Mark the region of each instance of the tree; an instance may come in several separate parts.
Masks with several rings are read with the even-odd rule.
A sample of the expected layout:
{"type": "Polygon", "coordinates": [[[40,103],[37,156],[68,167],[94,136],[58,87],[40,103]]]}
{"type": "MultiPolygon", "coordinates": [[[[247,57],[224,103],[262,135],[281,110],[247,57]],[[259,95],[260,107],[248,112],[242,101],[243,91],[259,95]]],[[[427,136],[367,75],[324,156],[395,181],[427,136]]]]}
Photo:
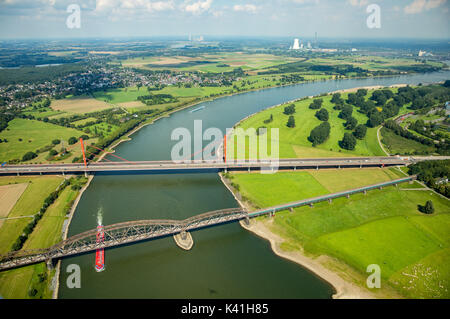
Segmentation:
{"type": "Polygon", "coordinates": [[[289,115],[291,115],[295,113],[295,105],[293,104],[290,105],[284,108],[284,114],[289,115]]]}
{"type": "Polygon", "coordinates": [[[52,142],[53,145],[57,145],[60,144],[61,141],[58,139],[54,139],[52,142]]]}
{"type": "Polygon", "coordinates": [[[367,89],[358,89],[356,93],[357,96],[361,97],[365,97],[367,95],[368,91],[367,89]]]}
{"type": "Polygon", "coordinates": [[[349,150],[354,150],[357,142],[356,138],[350,133],[345,133],[343,139],[339,144],[341,148],[349,150]]]}
{"type": "Polygon", "coordinates": [[[363,139],[365,136],[367,132],[367,126],[362,124],[358,124],[360,125],[357,125],[353,134],[356,138],[361,139],[363,139]]]}
{"type": "Polygon", "coordinates": [[[323,101],[322,99],[316,99],[310,104],[309,108],[312,109],[320,109],[322,105],[323,101]]]}
{"type": "Polygon", "coordinates": [[[350,116],[352,117],[348,118],[346,123],[344,124],[346,129],[351,130],[355,129],[355,126],[356,128],[358,122],[355,117],[350,116]]]}
{"type": "Polygon", "coordinates": [[[264,123],[267,124],[273,122],[273,114],[271,114],[269,118],[269,119],[264,120],[264,123]]]}
{"type": "Polygon", "coordinates": [[[329,117],[329,114],[327,110],[323,108],[321,109],[315,113],[315,115],[319,120],[324,121],[328,121],[329,117]]]}
{"type": "Polygon", "coordinates": [[[330,122],[323,122],[312,130],[308,139],[312,144],[314,147],[325,142],[328,138],[330,133],[331,127],[329,123],[330,122]]]}
{"type": "Polygon", "coordinates": [[[331,100],[331,103],[338,104],[342,104],[343,102],[343,100],[341,98],[341,94],[339,93],[334,93],[331,100]]]}
{"type": "Polygon", "coordinates": [[[384,120],[382,115],[380,112],[376,111],[371,114],[367,123],[369,127],[375,127],[381,124],[383,121],[384,120]]]}
{"type": "Polygon", "coordinates": [[[74,144],[78,142],[76,141],[78,141],[76,137],[70,137],[68,141],[69,145],[73,145],[74,144]]]}
{"type": "Polygon", "coordinates": [[[37,157],[37,154],[33,152],[29,151],[31,152],[28,152],[23,156],[22,161],[28,161],[32,159],[37,157]]]}
{"type": "Polygon", "coordinates": [[[432,201],[430,200],[428,200],[425,205],[424,209],[424,213],[426,214],[430,214],[434,213],[434,206],[432,201]]]}
{"type": "Polygon", "coordinates": [[[288,127],[293,128],[295,127],[295,120],[294,116],[291,115],[288,120],[287,125],[288,127]]]}
{"type": "Polygon", "coordinates": [[[344,105],[339,115],[339,118],[346,120],[352,116],[353,108],[351,105],[344,105]]]}

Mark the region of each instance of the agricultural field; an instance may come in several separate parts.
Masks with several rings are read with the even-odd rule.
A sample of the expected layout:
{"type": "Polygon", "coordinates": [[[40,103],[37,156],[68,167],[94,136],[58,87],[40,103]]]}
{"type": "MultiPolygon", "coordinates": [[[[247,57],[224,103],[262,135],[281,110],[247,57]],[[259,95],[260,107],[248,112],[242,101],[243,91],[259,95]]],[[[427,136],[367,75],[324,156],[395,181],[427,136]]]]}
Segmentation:
{"type": "Polygon", "coordinates": [[[195,71],[217,73],[228,72],[239,67],[246,71],[257,71],[269,67],[291,62],[305,60],[302,58],[291,58],[283,57],[267,54],[252,54],[240,52],[231,52],[233,53],[211,54],[206,54],[195,57],[178,56],[172,57],[150,57],[134,58],[121,61],[123,67],[132,67],[152,70],[165,69],[180,71],[195,71]]]}
{"type": "MultiPolygon", "coordinates": [[[[73,136],[77,138],[85,133],[76,129],[68,128],[40,121],[16,118],[9,122],[8,127],[0,133],[0,139],[5,139],[9,142],[0,143],[0,154],[2,154],[1,162],[16,159],[22,159],[24,154],[30,151],[34,152],[38,149],[51,144],[54,139],[60,139],[66,142],[66,147],[68,139],[73,136]]],[[[55,148],[59,149],[60,145],[55,148]]]]}
{"type": "Polygon", "coordinates": [[[0,186],[0,228],[4,220],[9,214],[12,209],[27,187],[29,183],[23,183],[19,184],[14,184],[4,185],[0,186]]]}
{"type": "MultiPolygon", "coordinates": [[[[296,208],[292,213],[287,211],[278,213],[271,223],[261,218],[276,233],[282,236],[286,241],[286,247],[300,249],[314,258],[323,255],[328,255],[356,270],[364,277],[368,264],[377,264],[381,266],[382,288],[392,287],[408,298],[449,298],[450,268],[448,261],[450,221],[450,203],[430,190],[426,190],[417,184],[413,186],[423,190],[412,190],[411,185],[403,184],[397,188],[391,187],[362,194],[352,195],[350,199],[344,198],[335,199],[331,204],[327,202],[316,204],[313,208],[305,207],[296,208]],[[432,200],[436,211],[431,216],[418,212],[418,205],[424,205],[427,200],[432,200]],[[433,263],[433,258],[444,262],[433,263]]],[[[385,169],[367,170],[324,170],[306,172],[278,173],[273,175],[251,174],[232,174],[231,179],[234,185],[238,185],[239,193],[255,207],[264,207],[375,183],[400,177],[402,173],[396,169],[385,169]]]]}
{"type": "MultiPolygon", "coordinates": [[[[43,176],[45,177],[0,177],[0,185],[28,184],[28,185],[7,216],[9,218],[15,217],[30,216],[38,212],[42,205],[44,200],[51,192],[55,191],[58,186],[64,179],[60,177],[43,176]]],[[[8,252],[14,242],[22,232],[25,226],[30,222],[31,218],[24,218],[12,219],[4,221],[0,229],[0,254],[8,252]]]]}
{"type": "Polygon", "coordinates": [[[108,109],[114,107],[108,103],[111,101],[107,101],[85,96],[87,97],[74,97],[57,100],[53,100],[51,104],[51,108],[55,110],[71,113],[81,114],[93,112],[108,109]]]}
{"type": "MultiPolygon", "coordinates": [[[[0,295],[6,298],[51,298],[52,290],[50,284],[56,270],[48,270],[45,263],[38,264],[10,270],[0,273],[0,295]]],[[[68,186],[61,193],[54,203],[50,205],[44,215],[26,241],[22,249],[31,249],[46,248],[60,241],[64,222],[67,217],[67,213],[79,191],[68,186]]],[[[40,209],[46,197],[58,187],[63,181],[63,177],[0,177],[0,185],[21,185],[25,183],[28,187],[9,215],[9,217],[15,217],[35,214],[40,209]]],[[[0,253],[4,253],[10,250],[12,244],[22,232],[30,220],[29,218],[7,220],[0,230],[0,253]]],[[[85,182],[86,178],[80,178],[79,182],[85,182]]]]}
{"type": "MultiPolygon", "coordinates": [[[[288,158],[329,157],[352,156],[364,155],[373,156],[380,156],[385,155],[379,145],[377,138],[377,128],[368,128],[367,133],[364,139],[358,140],[354,150],[349,150],[341,149],[338,143],[342,138],[345,132],[349,132],[344,126],[345,120],[338,117],[340,111],[332,109],[334,105],[330,102],[332,95],[322,96],[323,102],[322,108],[326,108],[329,113],[329,122],[331,127],[330,136],[323,144],[313,147],[308,138],[312,129],[322,123],[314,114],[318,111],[308,108],[313,99],[307,99],[295,102],[296,113],[293,115],[297,124],[295,128],[290,128],[286,126],[289,116],[283,113],[286,106],[293,103],[290,103],[265,110],[254,115],[239,124],[236,128],[241,128],[245,130],[252,128],[256,129],[263,126],[267,127],[268,141],[271,137],[270,128],[279,128],[279,156],[282,158],[288,158]],[[269,119],[272,114],[274,120],[269,123],[263,122],[269,119]]],[[[359,124],[365,124],[368,119],[366,115],[358,112],[355,107],[352,116],[356,118],[359,124]]],[[[232,147],[236,140],[231,137],[229,147],[232,147]]],[[[343,99],[347,98],[348,92],[341,95],[343,99]]],[[[371,94],[371,90],[365,98],[367,99],[371,94]]],[[[246,152],[248,157],[248,144],[246,152]]],[[[238,152],[235,145],[235,152],[238,152]]],[[[390,89],[395,91],[395,88],[390,89]]]]}

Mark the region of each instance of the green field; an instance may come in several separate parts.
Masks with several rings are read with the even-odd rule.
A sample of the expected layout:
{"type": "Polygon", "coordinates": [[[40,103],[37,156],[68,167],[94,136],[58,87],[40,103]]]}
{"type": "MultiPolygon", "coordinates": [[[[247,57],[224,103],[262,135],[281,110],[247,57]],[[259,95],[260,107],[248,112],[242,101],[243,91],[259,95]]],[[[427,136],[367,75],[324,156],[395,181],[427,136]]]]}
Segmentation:
{"type": "MultiPolygon", "coordinates": [[[[8,217],[30,216],[38,212],[47,196],[52,192],[56,190],[57,186],[63,181],[63,178],[57,177],[43,176],[45,177],[0,177],[0,185],[5,185],[15,183],[29,183],[27,188],[11,210],[8,217]]],[[[22,232],[24,228],[31,220],[30,218],[24,218],[22,219],[15,219],[4,221],[0,229],[0,254],[9,251],[14,242],[22,232]]]]}
{"type": "MultiPolygon", "coordinates": [[[[4,298],[20,299],[27,298],[51,298],[50,284],[56,270],[49,271],[44,263],[28,266],[1,272],[0,275],[0,295],[4,298]],[[31,289],[36,289],[34,297],[30,293],[31,289]]],[[[71,202],[75,199],[78,194],[78,190],[72,190],[69,185],[61,193],[56,201],[50,205],[44,215],[26,241],[22,249],[26,250],[31,249],[46,248],[57,243],[61,240],[63,224],[71,202]]],[[[31,215],[37,212],[43,204],[44,200],[63,180],[61,177],[33,177],[29,178],[21,177],[2,177],[0,180],[0,185],[17,182],[20,183],[29,182],[29,185],[10,213],[8,217],[31,215]]],[[[30,218],[24,219],[7,220],[0,228],[0,253],[4,253],[10,250],[12,244],[22,232],[25,226],[30,222],[30,218]]],[[[81,179],[79,182],[85,181],[85,179],[81,179]]]]}
{"type": "Polygon", "coordinates": [[[52,124],[34,120],[16,118],[9,122],[8,127],[0,133],[0,139],[7,139],[8,143],[0,143],[0,152],[1,156],[0,161],[6,161],[15,159],[19,159],[21,160],[24,154],[30,151],[34,152],[38,149],[50,144],[55,139],[59,139],[64,140],[66,145],[69,138],[73,136],[78,138],[85,133],[81,131],[52,124]],[[18,140],[22,138],[22,142],[18,140]]]}
{"type": "MultiPolygon", "coordinates": [[[[378,143],[376,132],[377,128],[368,128],[366,136],[363,140],[358,140],[355,149],[351,151],[340,148],[338,143],[343,137],[345,132],[351,132],[343,126],[346,121],[338,117],[340,110],[333,110],[333,105],[330,101],[333,96],[329,95],[323,97],[323,108],[327,109],[330,117],[329,121],[331,128],[330,136],[328,140],[316,147],[312,147],[312,143],[308,141],[308,137],[312,129],[322,122],[315,117],[316,110],[308,109],[312,99],[308,99],[293,103],[296,105],[296,112],[294,116],[296,124],[296,128],[288,128],[286,125],[289,116],[284,114],[284,108],[288,104],[265,110],[256,114],[242,122],[237,126],[246,130],[250,128],[256,129],[262,126],[266,126],[268,130],[268,135],[267,139],[271,139],[270,128],[279,128],[279,154],[281,158],[290,158],[297,157],[301,158],[312,157],[326,157],[349,156],[365,155],[372,156],[380,156],[385,155],[378,143]],[[265,124],[264,121],[271,117],[269,116],[273,114],[273,122],[265,124]]],[[[354,107],[353,116],[358,120],[358,124],[364,124],[368,121],[366,115],[358,112],[354,107]]],[[[342,98],[346,98],[348,94],[342,94],[342,98]]],[[[233,147],[233,139],[228,146],[233,147]]],[[[248,145],[246,145],[247,152],[248,154],[248,145]]]]}
{"type": "MultiPolygon", "coordinates": [[[[366,277],[366,267],[370,264],[377,264],[381,267],[382,287],[393,287],[405,296],[413,298],[449,298],[448,283],[450,279],[450,265],[446,254],[450,248],[450,202],[430,191],[416,190],[405,190],[413,186],[419,188],[418,184],[413,185],[403,184],[397,188],[393,187],[371,191],[366,195],[362,194],[352,195],[350,199],[344,198],[335,199],[331,204],[324,202],[317,204],[312,208],[308,207],[295,208],[293,213],[287,211],[278,213],[271,228],[286,240],[286,247],[302,247],[305,253],[312,256],[327,255],[335,258],[360,272],[361,278],[366,277]],[[418,205],[424,205],[427,200],[432,200],[435,207],[435,214],[425,215],[418,211],[418,205]],[[432,256],[436,256],[441,263],[432,263],[432,256]]],[[[251,174],[232,174],[232,183],[239,185],[239,193],[257,207],[264,207],[375,183],[400,177],[402,173],[396,169],[381,169],[365,170],[325,170],[302,172],[278,173],[273,175],[251,174]]]]}
{"type": "Polygon", "coordinates": [[[427,154],[435,152],[436,149],[432,146],[424,145],[416,141],[409,139],[403,137],[395,134],[393,131],[383,127],[381,130],[381,140],[383,144],[390,154],[405,154],[403,155],[418,153],[422,153],[427,154]]]}

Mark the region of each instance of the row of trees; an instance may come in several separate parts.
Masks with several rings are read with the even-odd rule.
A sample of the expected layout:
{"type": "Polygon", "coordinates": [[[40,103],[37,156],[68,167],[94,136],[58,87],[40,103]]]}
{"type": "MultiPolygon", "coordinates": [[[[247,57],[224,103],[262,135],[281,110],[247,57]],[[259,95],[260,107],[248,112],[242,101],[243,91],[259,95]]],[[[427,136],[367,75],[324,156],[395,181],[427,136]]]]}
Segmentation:
{"type": "Polygon", "coordinates": [[[450,178],[450,160],[440,160],[438,161],[423,161],[409,166],[409,174],[413,175],[417,175],[419,180],[425,183],[429,187],[434,189],[441,194],[449,198],[450,198],[450,185],[444,180],[450,178]]]}

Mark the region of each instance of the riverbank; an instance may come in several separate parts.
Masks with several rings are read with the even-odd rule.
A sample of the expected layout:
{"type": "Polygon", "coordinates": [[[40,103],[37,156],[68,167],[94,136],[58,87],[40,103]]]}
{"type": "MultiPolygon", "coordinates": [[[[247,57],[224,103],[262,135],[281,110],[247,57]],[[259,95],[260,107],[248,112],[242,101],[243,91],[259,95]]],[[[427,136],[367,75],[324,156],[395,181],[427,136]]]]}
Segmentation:
{"type": "MultiPolygon", "coordinates": [[[[70,223],[72,219],[78,204],[83,194],[90,184],[94,177],[93,175],[90,175],[87,182],[86,183],[79,192],[70,210],[70,212],[67,221],[64,226],[63,229],[62,240],[66,240],[67,238],[70,223]]],[[[56,271],[54,276],[55,280],[54,286],[55,288],[52,295],[52,299],[58,299],[59,285],[60,284],[59,279],[61,264],[61,260],[59,259],[55,267],[56,271]]]]}
{"type": "Polygon", "coordinates": [[[325,260],[330,257],[325,256],[321,256],[315,259],[313,259],[304,255],[299,251],[285,251],[280,248],[281,245],[285,240],[270,230],[268,225],[272,221],[265,221],[251,220],[249,227],[242,222],[240,222],[242,227],[256,235],[270,242],[272,251],[278,256],[296,263],[310,271],[333,286],[336,292],[332,297],[335,299],[374,299],[376,296],[350,282],[345,280],[336,273],[328,269],[321,264],[319,260],[325,260]]]}
{"type": "MultiPolygon", "coordinates": [[[[264,239],[270,242],[272,251],[278,256],[296,263],[310,271],[331,285],[335,289],[334,299],[374,299],[376,296],[350,282],[345,280],[336,273],[326,268],[320,263],[320,259],[324,260],[329,257],[321,256],[315,260],[303,254],[299,251],[285,251],[280,248],[281,245],[285,240],[270,230],[268,226],[271,221],[264,221],[252,219],[248,226],[243,222],[241,220],[240,224],[243,228],[264,239]]],[[[230,192],[241,207],[247,211],[251,211],[255,208],[248,203],[243,201],[238,192],[234,191],[230,181],[219,172],[219,177],[224,185],[230,192]]]]}

